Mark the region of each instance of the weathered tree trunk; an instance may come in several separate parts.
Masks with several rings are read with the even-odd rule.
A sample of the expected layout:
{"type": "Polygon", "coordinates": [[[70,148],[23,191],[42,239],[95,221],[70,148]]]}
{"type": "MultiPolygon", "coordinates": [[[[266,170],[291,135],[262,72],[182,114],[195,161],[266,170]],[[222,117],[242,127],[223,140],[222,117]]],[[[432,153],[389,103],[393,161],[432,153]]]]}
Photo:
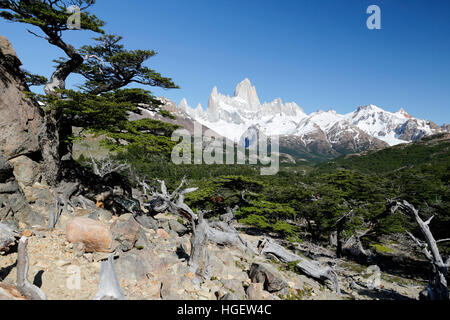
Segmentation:
{"type": "Polygon", "coordinates": [[[296,262],[296,266],[303,272],[307,275],[320,281],[329,280],[333,283],[335,291],[340,295],[340,289],[337,275],[335,271],[329,267],[323,267],[320,263],[316,261],[308,260],[295,254],[290,252],[281,246],[275,243],[268,239],[264,239],[260,244],[258,248],[261,254],[273,254],[285,263],[289,263],[296,262]]]}
{"type": "Polygon", "coordinates": [[[364,248],[362,244],[361,239],[365,234],[366,233],[362,234],[353,235],[342,245],[341,252],[349,256],[358,258],[362,259],[366,259],[370,256],[370,251],[365,249],[364,248]]]}
{"type": "Polygon", "coordinates": [[[46,296],[41,289],[29,282],[28,277],[29,260],[28,259],[27,248],[28,240],[26,237],[22,237],[19,241],[18,253],[17,266],[17,287],[21,294],[27,298],[34,300],[47,300],[46,296]]]}
{"type": "Polygon", "coordinates": [[[7,252],[9,252],[10,248],[16,244],[19,237],[18,233],[8,226],[0,223],[0,254],[7,252]]]}
{"type": "Polygon", "coordinates": [[[61,161],[59,149],[59,123],[61,116],[61,111],[52,110],[45,113],[44,118],[44,124],[39,135],[39,143],[44,164],[43,175],[47,183],[51,186],[57,186],[60,179],[61,169],[61,161]]]}
{"type": "MultiPolygon", "coordinates": [[[[79,183],[76,182],[72,183],[62,182],[59,187],[55,189],[55,198],[54,211],[50,212],[49,220],[48,225],[49,231],[55,228],[61,215],[64,211],[70,214],[68,207],[72,203],[70,199],[71,199],[72,195],[78,191],[79,187],[79,183]]],[[[74,207],[74,205],[71,206],[74,207]]]]}
{"type": "Polygon", "coordinates": [[[126,300],[125,294],[124,294],[119,281],[116,273],[114,267],[113,261],[114,255],[110,255],[107,261],[102,262],[100,273],[100,279],[98,291],[92,300],[126,300]]]}
{"type": "MultiPolygon", "coordinates": [[[[44,160],[44,176],[48,184],[55,187],[59,182],[61,177],[61,172],[62,158],[71,158],[71,144],[66,141],[68,137],[73,133],[70,124],[64,124],[64,110],[55,110],[53,109],[45,112],[44,121],[44,127],[41,131],[39,138],[41,148],[41,152],[44,160]]],[[[78,68],[84,61],[84,60],[74,47],[64,42],[59,35],[52,31],[42,27],[41,29],[47,34],[49,43],[58,47],[64,51],[70,59],[65,62],[60,64],[52,75],[50,81],[44,88],[46,95],[57,95],[57,89],[65,89],[65,82],[68,76],[78,68]]]]}
{"type": "Polygon", "coordinates": [[[175,191],[171,194],[168,193],[167,188],[164,181],[159,181],[162,193],[153,192],[153,197],[156,199],[151,206],[152,211],[163,212],[167,210],[173,213],[181,216],[189,221],[192,227],[191,246],[191,255],[189,260],[189,264],[194,271],[195,274],[203,280],[207,278],[209,258],[207,250],[207,245],[209,241],[213,242],[220,245],[226,245],[235,246],[243,251],[250,249],[254,254],[257,251],[247,242],[240,237],[238,233],[230,224],[235,213],[230,212],[222,219],[228,222],[218,222],[208,223],[203,217],[203,212],[196,215],[190,207],[184,203],[185,195],[198,190],[198,188],[193,188],[181,190],[186,182],[184,178],[181,183],[175,191]]]}
{"type": "Polygon", "coordinates": [[[390,211],[394,212],[400,208],[405,211],[415,219],[426,241],[426,243],[421,242],[410,233],[408,231],[408,234],[412,239],[422,250],[427,259],[430,261],[432,268],[432,275],[426,289],[428,293],[428,299],[433,300],[449,300],[449,292],[447,284],[448,269],[450,266],[448,261],[445,263],[440,253],[437,244],[443,240],[436,241],[430,230],[429,225],[433,218],[433,217],[424,222],[421,218],[417,209],[412,205],[406,201],[401,202],[395,201],[390,211]]]}
{"type": "Polygon", "coordinates": [[[191,252],[188,264],[192,269],[195,275],[199,277],[202,280],[206,280],[209,276],[209,268],[208,243],[208,226],[206,222],[203,218],[203,214],[198,214],[198,219],[191,219],[192,231],[192,235],[190,240],[191,244],[191,252]]]}

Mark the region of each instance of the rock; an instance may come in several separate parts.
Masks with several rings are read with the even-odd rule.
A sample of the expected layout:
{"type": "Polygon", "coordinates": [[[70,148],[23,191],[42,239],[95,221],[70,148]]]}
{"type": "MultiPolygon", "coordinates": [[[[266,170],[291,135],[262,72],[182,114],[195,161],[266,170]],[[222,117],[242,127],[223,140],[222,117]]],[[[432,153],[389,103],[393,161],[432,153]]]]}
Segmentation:
{"type": "Polygon", "coordinates": [[[129,220],[129,219],[134,217],[133,216],[131,213],[126,213],[119,216],[119,221],[125,222],[129,220]]]}
{"type": "Polygon", "coordinates": [[[169,224],[169,220],[166,218],[158,218],[159,223],[159,227],[163,229],[167,232],[171,231],[170,230],[169,224]]]}
{"type": "Polygon", "coordinates": [[[91,219],[97,220],[105,223],[109,222],[112,218],[112,214],[110,211],[102,209],[103,208],[97,208],[90,212],[87,217],[91,219]]]}
{"type": "Polygon", "coordinates": [[[241,300],[246,296],[244,288],[242,282],[238,280],[234,279],[222,279],[219,281],[223,284],[223,288],[229,295],[228,299],[231,300],[241,300]]]}
{"type": "Polygon", "coordinates": [[[154,230],[158,230],[158,223],[153,217],[146,215],[140,215],[136,217],[136,221],[144,227],[144,228],[154,230]]]}
{"type": "Polygon", "coordinates": [[[36,212],[32,210],[22,192],[17,192],[8,196],[8,198],[10,207],[13,213],[14,220],[25,223],[31,227],[41,226],[45,226],[46,224],[45,218],[36,212]]]}
{"type": "Polygon", "coordinates": [[[15,230],[4,224],[0,224],[0,253],[6,252],[6,253],[10,251],[10,248],[14,246],[17,242],[19,235],[15,230]]]}
{"type": "Polygon", "coordinates": [[[42,207],[54,205],[54,195],[53,193],[48,186],[43,185],[39,183],[35,182],[32,186],[27,186],[23,187],[23,190],[27,199],[29,203],[33,202],[37,204],[42,207]]]}
{"type": "Polygon", "coordinates": [[[247,292],[246,290],[248,300],[262,300],[263,298],[263,283],[251,283],[247,289],[247,292]]]}
{"type": "Polygon", "coordinates": [[[31,230],[27,229],[23,231],[21,235],[22,236],[28,237],[28,238],[32,236],[33,234],[33,232],[31,230]]]}
{"type": "Polygon", "coordinates": [[[168,232],[169,238],[176,238],[180,235],[178,233],[172,230],[171,230],[168,232]]]}
{"type": "Polygon", "coordinates": [[[21,156],[14,159],[10,160],[14,167],[14,174],[17,180],[21,186],[23,188],[27,186],[32,186],[38,179],[40,175],[39,164],[35,162],[26,156],[21,156]]]}
{"type": "Polygon", "coordinates": [[[168,224],[169,224],[170,229],[174,231],[179,235],[182,236],[186,233],[188,232],[188,230],[184,225],[180,223],[176,220],[169,220],[168,224]]]}
{"type": "Polygon", "coordinates": [[[190,280],[194,280],[195,276],[196,275],[192,272],[189,272],[184,275],[184,276],[190,279],[190,280]]]}
{"type": "Polygon", "coordinates": [[[275,268],[268,264],[263,264],[253,263],[250,269],[249,276],[253,283],[264,283],[264,289],[270,292],[276,292],[288,287],[288,285],[279,272],[275,268]]]}
{"type": "Polygon", "coordinates": [[[13,177],[14,173],[13,172],[14,168],[0,153],[0,183],[4,183],[8,181],[9,179],[13,177]]]}
{"type": "Polygon", "coordinates": [[[146,278],[147,274],[149,271],[149,267],[146,262],[138,253],[134,251],[130,251],[121,255],[114,263],[116,272],[119,278],[122,279],[134,281],[138,281],[146,278]]]}
{"type": "Polygon", "coordinates": [[[161,294],[161,290],[162,284],[160,281],[156,280],[151,280],[153,281],[149,281],[147,286],[146,287],[148,291],[149,296],[152,298],[156,297],[159,298],[160,298],[161,294]]]}
{"type": "Polygon", "coordinates": [[[16,57],[17,57],[17,55],[14,49],[8,39],[3,36],[0,36],[0,52],[4,55],[10,55],[16,57]]]}
{"type": "Polygon", "coordinates": [[[119,248],[125,252],[131,250],[135,245],[138,239],[141,229],[140,225],[136,221],[131,215],[127,220],[122,220],[120,219],[113,223],[111,227],[111,231],[115,240],[117,240],[120,244],[119,248]]]}
{"type": "MultiPolygon", "coordinates": [[[[0,153],[0,222],[6,219],[10,219],[24,223],[28,226],[41,226],[45,225],[45,219],[40,215],[32,210],[19,185],[14,176],[14,168],[0,153]]],[[[1,109],[1,102],[0,107],[1,109]]]]}
{"type": "Polygon", "coordinates": [[[108,227],[101,223],[97,221],[91,219],[85,218],[75,218],[67,224],[66,231],[66,237],[69,242],[74,243],[83,243],[86,248],[86,252],[111,252],[113,248],[113,236],[111,232],[108,227]]]}
{"type": "Polygon", "coordinates": [[[138,236],[138,238],[135,244],[135,248],[139,249],[140,250],[147,248],[152,248],[154,247],[147,238],[147,237],[143,229],[141,227],[138,236]]]}
{"type": "Polygon", "coordinates": [[[174,275],[172,276],[166,274],[162,279],[161,278],[162,284],[160,294],[162,299],[165,300],[180,300],[183,298],[179,291],[181,292],[180,288],[178,287],[178,283],[176,282],[176,278],[174,275]]]}
{"type": "Polygon", "coordinates": [[[170,237],[168,233],[163,229],[158,229],[157,231],[157,235],[161,238],[165,240],[168,240],[170,237]]]}
{"type": "Polygon", "coordinates": [[[25,92],[30,91],[24,80],[24,76],[20,68],[21,62],[17,57],[11,43],[4,37],[0,37],[0,141],[0,153],[4,155],[6,159],[12,159],[24,155],[29,155],[39,152],[40,148],[38,139],[43,119],[41,114],[39,105],[26,96],[25,92]]]}
{"type": "MultiPolygon", "coordinates": [[[[60,216],[57,223],[56,228],[56,229],[61,230],[66,230],[67,226],[73,219],[73,217],[68,214],[69,213],[63,212],[60,216]]],[[[50,210],[55,210],[52,208],[50,208],[50,210]]]]}
{"type": "Polygon", "coordinates": [[[70,265],[71,263],[70,261],[60,260],[59,260],[55,262],[55,265],[58,267],[62,267],[70,265]]]}

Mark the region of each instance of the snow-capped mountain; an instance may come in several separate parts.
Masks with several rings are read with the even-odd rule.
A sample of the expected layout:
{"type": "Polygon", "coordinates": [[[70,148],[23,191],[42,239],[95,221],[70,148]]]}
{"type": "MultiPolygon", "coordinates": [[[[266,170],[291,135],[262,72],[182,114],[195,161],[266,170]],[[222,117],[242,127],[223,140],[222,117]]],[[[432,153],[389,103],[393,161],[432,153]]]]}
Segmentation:
{"type": "Polygon", "coordinates": [[[255,87],[251,85],[250,80],[246,79],[236,86],[235,95],[231,97],[219,93],[217,87],[214,87],[210,96],[207,110],[205,111],[200,105],[193,109],[187,103],[186,99],[183,99],[177,107],[183,110],[197,121],[219,133],[221,135],[235,141],[239,141],[242,136],[250,127],[255,126],[261,128],[265,134],[269,136],[290,134],[294,132],[298,124],[306,115],[300,107],[294,103],[289,103],[283,104],[282,99],[277,99],[269,103],[260,103],[255,87]]]}
{"type": "Polygon", "coordinates": [[[234,96],[219,94],[217,87],[213,88],[209,100],[208,107],[205,111],[200,104],[195,109],[190,107],[184,98],[177,107],[193,119],[223,136],[238,143],[256,130],[267,136],[280,136],[280,147],[287,153],[299,156],[315,154],[328,157],[333,157],[343,154],[359,152],[369,149],[378,149],[403,143],[408,143],[429,135],[444,131],[448,128],[438,126],[430,121],[414,118],[402,109],[395,113],[389,112],[373,105],[359,107],[355,112],[342,115],[333,110],[325,111],[318,111],[308,115],[295,102],[283,103],[280,98],[273,101],[261,103],[255,88],[247,78],[237,85],[234,96]]]}

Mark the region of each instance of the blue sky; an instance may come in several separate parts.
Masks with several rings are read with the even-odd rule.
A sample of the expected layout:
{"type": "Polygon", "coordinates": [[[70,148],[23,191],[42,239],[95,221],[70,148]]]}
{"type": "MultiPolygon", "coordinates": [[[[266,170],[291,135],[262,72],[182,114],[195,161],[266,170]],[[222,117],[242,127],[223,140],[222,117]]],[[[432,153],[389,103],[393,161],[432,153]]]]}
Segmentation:
{"type": "MultiPolygon", "coordinates": [[[[159,54],[150,60],[147,65],[172,78],[182,88],[178,90],[152,89],[156,95],[163,95],[178,102],[185,96],[194,108],[199,102],[206,106],[211,89],[216,85],[222,93],[233,95],[235,84],[248,77],[256,87],[261,101],[271,101],[279,96],[285,101],[295,101],[308,113],[321,109],[333,109],[346,114],[361,105],[374,104],[390,111],[397,111],[401,106],[415,117],[430,119],[439,124],[450,123],[450,1],[446,0],[292,0],[269,1],[261,0],[188,0],[157,1],[137,0],[98,0],[92,11],[107,23],[106,32],[123,35],[127,48],[155,49],[159,54]],[[380,6],[382,30],[368,30],[366,8],[373,4],[380,6]]],[[[0,21],[0,33],[11,40],[26,69],[49,77],[53,66],[52,59],[62,56],[62,52],[26,32],[27,26],[0,21]]],[[[78,47],[89,42],[95,34],[90,32],[71,31],[64,34],[64,39],[78,47]]],[[[72,76],[68,84],[75,84],[80,80],[72,76]]]]}

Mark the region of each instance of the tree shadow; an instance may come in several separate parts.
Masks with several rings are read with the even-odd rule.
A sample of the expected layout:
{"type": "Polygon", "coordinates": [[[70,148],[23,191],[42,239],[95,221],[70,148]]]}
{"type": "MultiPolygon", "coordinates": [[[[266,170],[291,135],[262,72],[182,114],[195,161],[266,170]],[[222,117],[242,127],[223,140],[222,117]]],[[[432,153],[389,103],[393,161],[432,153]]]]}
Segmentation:
{"type": "Polygon", "coordinates": [[[357,291],[359,295],[369,297],[373,299],[386,300],[396,300],[411,301],[418,300],[401,294],[397,292],[392,290],[382,289],[371,290],[369,289],[359,289],[357,291]]]}
{"type": "Polygon", "coordinates": [[[41,270],[35,275],[33,282],[34,285],[40,288],[41,288],[42,284],[42,276],[44,272],[45,271],[41,270]]]}
{"type": "Polygon", "coordinates": [[[178,248],[177,246],[176,253],[177,255],[180,260],[185,259],[185,260],[189,260],[189,256],[186,252],[183,247],[179,246],[178,248]]]}
{"type": "Polygon", "coordinates": [[[1,282],[6,278],[7,278],[11,271],[17,266],[17,262],[16,262],[10,266],[0,269],[0,282],[1,282]]]}

